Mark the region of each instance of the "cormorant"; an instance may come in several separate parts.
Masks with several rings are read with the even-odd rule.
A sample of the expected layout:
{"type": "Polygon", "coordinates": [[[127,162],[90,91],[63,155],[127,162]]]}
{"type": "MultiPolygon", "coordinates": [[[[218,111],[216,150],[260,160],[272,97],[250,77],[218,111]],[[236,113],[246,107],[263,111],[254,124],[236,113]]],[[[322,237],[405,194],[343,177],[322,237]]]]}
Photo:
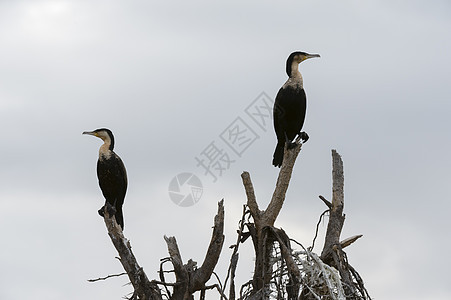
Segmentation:
{"type": "Polygon", "coordinates": [[[283,162],[284,148],[285,143],[288,143],[288,149],[294,147],[293,141],[298,134],[305,143],[309,138],[307,133],[301,131],[304,122],[306,110],[306,95],[303,86],[303,80],[301,74],[298,69],[300,63],[308,58],[320,57],[320,54],[310,54],[298,51],[290,54],[286,63],[286,71],[289,78],[280,89],[276,97],[273,112],[274,126],[278,142],[273,157],[273,165],[280,168],[283,162]]]}
{"type": "MultiPolygon", "coordinates": [[[[83,134],[93,135],[103,140],[104,144],[99,148],[99,158],[97,164],[97,174],[99,185],[106,200],[105,205],[110,205],[115,209],[113,209],[116,220],[123,230],[124,226],[122,208],[127,188],[127,176],[125,167],[120,157],[113,151],[114,147],[114,137],[110,129],[102,128],[91,131],[85,131],[83,134]]],[[[98,212],[102,217],[104,213],[104,206],[98,212]]]]}

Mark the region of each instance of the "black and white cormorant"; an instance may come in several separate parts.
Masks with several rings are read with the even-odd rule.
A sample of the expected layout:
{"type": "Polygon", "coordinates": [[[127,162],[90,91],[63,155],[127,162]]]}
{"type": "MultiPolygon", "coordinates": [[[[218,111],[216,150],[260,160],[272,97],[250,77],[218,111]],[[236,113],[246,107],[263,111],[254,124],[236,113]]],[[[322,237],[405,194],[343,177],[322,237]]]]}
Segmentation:
{"type": "Polygon", "coordinates": [[[279,167],[283,164],[284,146],[287,142],[289,148],[293,147],[292,142],[298,134],[305,143],[309,138],[306,132],[301,132],[304,122],[306,110],[306,95],[303,86],[303,79],[299,70],[299,64],[303,61],[310,58],[320,57],[320,54],[310,54],[303,52],[292,52],[288,58],[286,64],[286,71],[289,78],[280,89],[276,97],[273,112],[274,126],[278,142],[273,157],[273,165],[279,167]]]}
{"type": "MultiPolygon", "coordinates": [[[[99,185],[106,200],[105,205],[110,204],[115,210],[114,214],[115,214],[116,221],[121,227],[123,230],[124,226],[122,208],[127,188],[127,176],[124,164],[119,156],[113,151],[114,147],[114,137],[110,129],[102,128],[91,131],[85,131],[83,134],[93,135],[103,140],[104,144],[99,148],[99,156],[97,164],[97,174],[99,185]]],[[[103,217],[104,207],[99,210],[99,214],[103,217]]]]}

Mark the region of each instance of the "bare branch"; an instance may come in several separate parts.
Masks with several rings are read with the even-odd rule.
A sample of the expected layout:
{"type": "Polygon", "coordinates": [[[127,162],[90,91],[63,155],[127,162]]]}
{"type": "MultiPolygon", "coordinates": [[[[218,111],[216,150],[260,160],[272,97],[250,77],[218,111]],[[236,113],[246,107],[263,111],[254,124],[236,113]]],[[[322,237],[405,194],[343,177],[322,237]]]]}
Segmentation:
{"type": "Polygon", "coordinates": [[[320,216],[320,217],[316,226],[315,235],[312,242],[312,246],[310,248],[311,251],[313,251],[316,239],[318,235],[319,227],[320,224],[325,214],[329,212],[331,210],[327,210],[323,212],[320,216]]]}
{"type": "Polygon", "coordinates": [[[152,281],[156,284],[166,286],[173,286],[171,287],[178,285],[175,283],[169,283],[161,281],[152,281]]]}
{"type": "Polygon", "coordinates": [[[224,226],[224,208],[223,204],[224,200],[221,200],[218,204],[218,210],[217,214],[214,219],[214,227],[211,240],[203,263],[201,267],[196,270],[194,278],[194,289],[198,290],[202,288],[205,283],[209,280],[218,261],[222,248],[224,240],[223,230],[224,226]]]}
{"type": "MultiPolygon", "coordinates": [[[[164,273],[173,272],[175,271],[164,271],[163,266],[163,264],[171,260],[170,257],[167,257],[160,260],[160,266],[159,275],[161,282],[166,283],[164,273]]],[[[164,287],[168,297],[171,297],[171,294],[167,286],[168,285],[164,285],[164,287]]]]}
{"type": "Polygon", "coordinates": [[[297,143],[294,149],[288,150],[286,144],[285,147],[284,156],[282,165],[279,174],[276,185],[276,187],[271,200],[264,214],[265,221],[264,222],[264,226],[273,226],[276,219],[283,205],[285,198],[286,192],[288,188],[290,181],[294,165],[297,157],[301,149],[302,145],[301,143],[297,143]]]}
{"type": "MultiPolygon", "coordinates": [[[[321,259],[327,264],[337,269],[339,272],[342,282],[343,288],[347,296],[351,299],[359,299],[358,295],[360,291],[365,291],[360,287],[364,287],[360,283],[350,267],[347,260],[346,254],[343,250],[344,247],[348,246],[362,236],[360,235],[349,238],[341,242],[339,241],[345,218],[343,213],[344,205],[344,181],[343,162],[336,150],[332,150],[332,175],[333,179],[332,196],[332,206],[330,209],[330,215],[323,250],[321,254],[321,259]]],[[[362,299],[366,299],[366,295],[364,293],[360,293],[363,298],[362,299]]]]}
{"type": "Polygon", "coordinates": [[[124,268],[134,288],[134,294],[136,293],[140,299],[151,300],[158,300],[162,299],[159,288],[153,283],[149,281],[142,267],[140,267],[131,249],[130,241],[125,238],[121,228],[117,223],[114,216],[110,218],[107,206],[105,206],[104,219],[110,238],[120,257],[120,261],[124,268]]]}
{"type": "Polygon", "coordinates": [[[253,185],[251,180],[250,175],[248,172],[244,171],[241,175],[243,183],[247,197],[247,205],[249,208],[252,216],[255,221],[259,221],[262,212],[259,209],[258,205],[256,201],[256,197],[254,191],[253,185]]]}
{"type": "Polygon", "coordinates": [[[212,236],[204,261],[201,267],[197,269],[197,263],[191,259],[184,265],[181,256],[175,237],[164,237],[167,244],[170,257],[176,277],[176,283],[174,286],[173,294],[171,299],[193,299],[192,294],[197,291],[201,291],[201,298],[205,296],[205,283],[209,280],[218,261],[222,248],[224,240],[223,230],[224,224],[224,212],[223,199],[218,204],[218,212],[214,220],[214,224],[212,236]]]}
{"type": "Polygon", "coordinates": [[[332,170],[333,176],[333,188],[332,193],[333,191],[332,202],[332,209],[335,210],[339,209],[343,210],[344,202],[344,179],[343,162],[341,157],[336,150],[332,150],[333,166],[332,170]]]}
{"type": "Polygon", "coordinates": [[[215,285],[205,286],[205,290],[212,289],[216,288],[219,293],[223,299],[228,300],[226,296],[218,284],[213,284],[215,285]]]}
{"type": "Polygon", "coordinates": [[[170,237],[164,236],[164,238],[167,244],[168,250],[168,252],[170,256],[171,261],[174,267],[174,269],[176,276],[181,276],[182,278],[186,276],[181,256],[177,243],[176,238],[174,237],[170,237]]]}
{"type": "Polygon", "coordinates": [[[119,277],[124,275],[128,275],[127,274],[126,272],[122,272],[124,273],[116,274],[108,275],[104,277],[102,277],[95,279],[89,279],[88,282],[93,282],[105,280],[113,277],[119,277]]]}
{"type": "Polygon", "coordinates": [[[356,235],[351,237],[350,237],[344,240],[340,241],[340,244],[342,249],[350,245],[355,242],[355,241],[363,236],[364,235],[356,235]]]}
{"type": "Polygon", "coordinates": [[[345,215],[343,215],[344,201],[344,181],[343,162],[340,155],[338,154],[336,150],[332,150],[332,176],[333,181],[332,194],[332,207],[330,210],[330,216],[325,238],[325,241],[322,253],[321,254],[321,259],[327,263],[330,259],[330,255],[332,252],[332,248],[339,243],[341,233],[345,218],[345,215]]]}
{"type": "MultiPolygon", "coordinates": [[[[275,189],[271,200],[264,212],[259,210],[251,180],[248,172],[243,172],[241,176],[243,181],[247,197],[247,201],[250,211],[255,223],[255,233],[253,236],[251,230],[254,226],[249,223],[248,227],[251,233],[255,251],[256,257],[254,272],[252,297],[256,297],[260,290],[264,290],[266,285],[270,283],[272,271],[272,267],[271,256],[274,239],[263,232],[265,227],[272,227],[283,205],[295,162],[302,146],[299,142],[300,138],[297,138],[295,148],[287,150],[287,144],[285,147],[283,162],[279,174],[275,189]]],[[[265,299],[268,297],[265,294],[265,299]]]]}
{"type": "MultiPolygon", "coordinates": [[[[223,288],[225,291],[229,277],[231,279],[229,291],[229,300],[235,300],[235,273],[239,257],[238,251],[240,243],[245,242],[242,240],[245,224],[245,220],[246,216],[250,211],[247,210],[247,206],[243,204],[243,210],[242,217],[239,223],[239,228],[237,231],[238,235],[237,236],[236,244],[229,247],[234,249],[233,250],[232,256],[231,256],[227,274],[224,284],[223,288]]],[[[250,231],[248,234],[251,235],[250,231]]]]}
{"type": "Polygon", "coordinates": [[[327,205],[330,210],[332,207],[332,203],[326,199],[326,198],[321,195],[319,195],[319,198],[327,205]]]}
{"type": "Polygon", "coordinates": [[[287,270],[291,281],[292,289],[289,293],[290,299],[296,298],[298,294],[300,286],[302,280],[302,276],[300,271],[292,255],[292,252],[290,244],[290,240],[284,230],[271,227],[272,231],[276,238],[279,244],[281,254],[287,266],[287,270]]]}

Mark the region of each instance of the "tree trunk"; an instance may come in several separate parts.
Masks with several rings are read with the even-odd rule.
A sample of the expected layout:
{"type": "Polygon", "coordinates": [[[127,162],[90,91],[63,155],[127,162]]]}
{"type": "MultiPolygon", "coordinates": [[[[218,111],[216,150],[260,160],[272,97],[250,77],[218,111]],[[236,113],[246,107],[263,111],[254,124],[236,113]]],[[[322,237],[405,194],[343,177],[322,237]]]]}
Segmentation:
{"type": "Polygon", "coordinates": [[[253,219],[255,223],[255,233],[252,237],[256,257],[253,280],[252,282],[253,288],[253,293],[258,293],[263,299],[267,299],[269,294],[267,290],[272,276],[272,267],[271,258],[274,241],[274,237],[266,233],[265,228],[269,227],[273,227],[279,213],[283,205],[295,162],[302,146],[297,139],[297,143],[294,148],[289,150],[285,147],[283,162],[279,174],[275,189],[271,200],[266,209],[262,211],[259,208],[254,191],[253,185],[250,176],[248,172],[243,172],[241,176],[247,197],[247,204],[250,210],[253,219]]]}

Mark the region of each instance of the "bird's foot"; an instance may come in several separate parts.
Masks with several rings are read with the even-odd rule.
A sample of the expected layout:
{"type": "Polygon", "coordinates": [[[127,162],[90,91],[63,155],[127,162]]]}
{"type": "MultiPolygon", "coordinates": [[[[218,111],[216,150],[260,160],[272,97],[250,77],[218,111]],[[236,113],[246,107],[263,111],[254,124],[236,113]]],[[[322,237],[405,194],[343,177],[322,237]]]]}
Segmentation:
{"type": "Polygon", "coordinates": [[[105,211],[107,212],[110,217],[115,215],[116,213],[116,208],[109,203],[108,202],[98,210],[99,215],[103,217],[104,217],[105,211]]]}
{"type": "Polygon", "coordinates": [[[102,217],[104,217],[104,214],[105,206],[103,206],[98,210],[98,214],[102,217]]]}
{"type": "Polygon", "coordinates": [[[295,148],[297,144],[295,143],[297,142],[288,142],[287,145],[287,149],[290,150],[295,148]]]}
{"type": "Polygon", "coordinates": [[[307,133],[305,132],[301,132],[300,131],[299,136],[304,144],[305,143],[308,141],[309,137],[307,133]]]}

